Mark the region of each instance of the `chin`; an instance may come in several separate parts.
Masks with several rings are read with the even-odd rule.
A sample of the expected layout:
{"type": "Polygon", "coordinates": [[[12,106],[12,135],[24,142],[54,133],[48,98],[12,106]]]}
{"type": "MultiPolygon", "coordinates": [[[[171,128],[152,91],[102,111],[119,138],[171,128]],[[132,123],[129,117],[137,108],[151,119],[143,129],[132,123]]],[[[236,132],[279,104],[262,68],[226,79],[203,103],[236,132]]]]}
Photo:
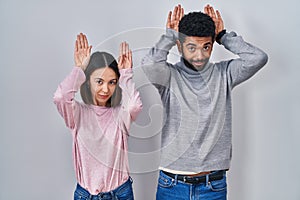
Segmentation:
{"type": "Polygon", "coordinates": [[[193,65],[195,69],[199,70],[198,71],[203,69],[205,67],[203,66],[197,66],[193,65]]]}

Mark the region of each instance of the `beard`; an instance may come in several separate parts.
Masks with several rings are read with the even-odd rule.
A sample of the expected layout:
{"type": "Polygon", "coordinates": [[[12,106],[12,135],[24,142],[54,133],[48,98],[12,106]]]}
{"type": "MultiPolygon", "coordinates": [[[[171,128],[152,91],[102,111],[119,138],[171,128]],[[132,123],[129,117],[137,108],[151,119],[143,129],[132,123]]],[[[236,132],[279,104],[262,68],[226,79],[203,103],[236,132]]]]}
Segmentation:
{"type": "Polygon", "coordinates": [[[208,58],[200,59],[186,59],[183,54],[183,57],[186,62],[185,63],[188,67],[193,69],[194,70],[201,71],[209,61],[209,56],[208,58]]]}
{"type": "Polygon", "coordinates": [[[210,57],[211,56],[207,57],[206,57],[202,59],[187,59],[184,53],[183,49],[180,51],[182,52],[182,56],[184,59],[186,66],[196,71],[201,71],[209,61],[210,57]]]}

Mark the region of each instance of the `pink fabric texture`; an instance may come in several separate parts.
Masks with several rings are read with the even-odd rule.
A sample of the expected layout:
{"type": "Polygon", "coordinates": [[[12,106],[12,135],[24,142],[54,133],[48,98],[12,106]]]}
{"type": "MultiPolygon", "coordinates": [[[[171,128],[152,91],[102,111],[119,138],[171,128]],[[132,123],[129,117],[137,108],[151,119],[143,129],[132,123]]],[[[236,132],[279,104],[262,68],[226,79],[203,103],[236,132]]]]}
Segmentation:
{"type": "Polygon", "coordinates": [[[54,95],[54,101],[61,116],[63,117],[67,127],[71,129],[73,140],[73,158],[76,176],[78,183],[92,194],[97,194],[100,192],[106,192],[114,189],[124,183],[129,177],[129,171],[128,156],[127,152],[128,148],[127,140],[129,135],[130,124],[135,120],[142,107],[142,103],[138,92],[135,88],[132,79],[133,74],[131,69],[121,69],[120,74],[119,85],[122,90],[122,100],[120,105],[116,107],[108,107],[89,105],[74,100],[75,94],[86,79],[84,72],[78,67],[74,67],[70,74],[59,85],[54,95]]]}

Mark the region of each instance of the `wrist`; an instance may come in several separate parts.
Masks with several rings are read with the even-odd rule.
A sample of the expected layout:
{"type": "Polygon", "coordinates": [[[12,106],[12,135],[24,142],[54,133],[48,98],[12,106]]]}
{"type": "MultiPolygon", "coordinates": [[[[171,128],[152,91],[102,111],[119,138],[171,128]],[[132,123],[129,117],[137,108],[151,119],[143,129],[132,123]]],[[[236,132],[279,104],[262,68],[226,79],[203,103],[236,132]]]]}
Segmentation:
{"type": "Polygon", "coordinates": [[[171,40],[175,41],[179,38],[179,34],[176,30],[168,28],[166,30],[166,36],[170,38],[171,40]]]}
{"type": "Polygon", "coordinates": [[[226,29],[224,29],[218,33],[216,37],[216,42],[219,44],[221,44],[221,39],[226,33],[226,29]]]}

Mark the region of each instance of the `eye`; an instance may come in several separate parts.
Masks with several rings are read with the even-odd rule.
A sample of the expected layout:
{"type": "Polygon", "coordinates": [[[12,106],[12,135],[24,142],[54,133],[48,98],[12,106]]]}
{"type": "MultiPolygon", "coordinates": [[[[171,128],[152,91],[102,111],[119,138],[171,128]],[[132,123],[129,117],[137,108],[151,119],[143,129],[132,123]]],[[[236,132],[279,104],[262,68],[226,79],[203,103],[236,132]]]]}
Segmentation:
{"type": "Polygon", "coordinates": [[[98,80],[97,78],[96,83],[99,85],[103,84],[103,80],[99,79],[98,80]]]}
{"type": "Polygon", "coordinates": [[[108,83],[111,85],[116,85],[117,83],[117,81],[116,80],[112,80],[108,83]]]}
{"type": "Polygon", "coordinates": [[[204,51],[209,51],[211,48],[211,46],[209,45],[205,46],[203,48],[204,51]]]}
{"type": "Polygon", "coordinates": [[[187,48],[189,52],[193,52],[197,49],[194,47],[189,47],[187,48]]]}

